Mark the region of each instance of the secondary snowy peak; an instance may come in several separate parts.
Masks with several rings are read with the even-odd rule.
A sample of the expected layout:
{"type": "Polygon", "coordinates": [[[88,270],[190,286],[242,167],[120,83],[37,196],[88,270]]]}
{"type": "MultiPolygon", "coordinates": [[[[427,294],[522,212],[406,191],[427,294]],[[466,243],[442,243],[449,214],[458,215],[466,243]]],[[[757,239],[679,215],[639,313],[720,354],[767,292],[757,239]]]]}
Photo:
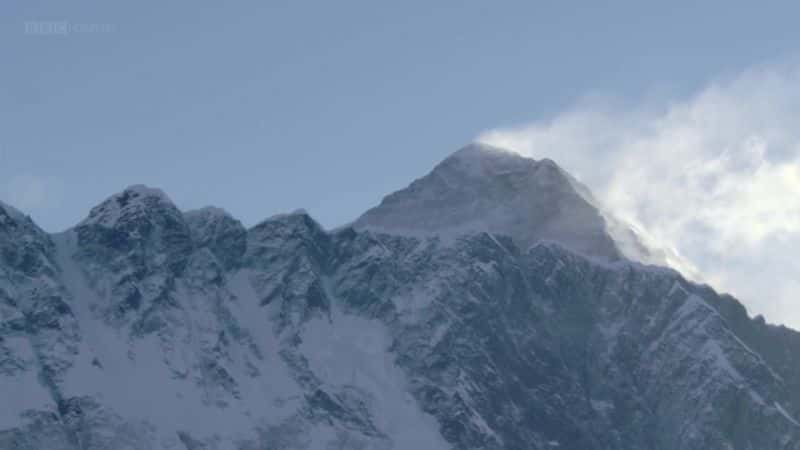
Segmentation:
{"type": "Polygon", "coordinates": [[[310,255],[311,259],[320,259],[325,252],[321,247],[329,241],[330,237],[318,223],[303,210],[298,210],[291,213],[273,216],[265,220],[248,230],[247,241],[247,253],[245,259],[249,265],[261,265],[268,264],[277,254],[286,254],[295,257],[310,255]]]}
{"type": "Polygon", "coordinates": [[[304,209],[299,209],[290,213],[274,215],[256,225],[249,230],[252,239],[261,240],[282,241],[291,238],[295,238],[305,236],[320,236],[325,234],[324,230],[304,209]]]}
{"type": "Polygon", "coordinates": [[[118,193],[113,195],[91,210],[89,216],[78,225],[98,225],[109,228],[115,228],[121,223],[138,220],[165,211],[170,213],[178,210],[162,190],[141,185],[133,185],[118,193]]]}
{"type": "Polygon", "coordinates": [[[242,223],[220,208],[211,207],[184,212],[184,217],[190,229],[194,245],[198,248],[208,248],[224,266],[229,268],[234,266],[238,263],[246,248],[247,232],[242,223]]]}
{"type": "Polygon", "coordinates": [[[115,265],[133,261],[151,268],[166,265],[177,271],[181,270],[193,247],[190,229],[183,215],[172,202],[161,190],[138,185],[127,188],[123,191],[110,197],[92,209],[88,217],[75,227],[79,243],[81,257],[108,266],[113,260],[115,265]]]}
{"type": "Polygon", "coordinates": [[[610,260],[619,259],[620,253],[606,230],[606,224],[601,214],[592,204],[584,189],[552,161],[547,159],[537,161],[505,150],[483,144],[472,144],[459,150],[440,163],[427,175],[415,181],[409,186],[384,198],[380,205],[368,211],[353,224],[357,228],[397,234],[424,234],[447,235],[484,231],[511,236],[523,248],[540,241],[555,241],[573,250],[592,256],[610,260]]]}

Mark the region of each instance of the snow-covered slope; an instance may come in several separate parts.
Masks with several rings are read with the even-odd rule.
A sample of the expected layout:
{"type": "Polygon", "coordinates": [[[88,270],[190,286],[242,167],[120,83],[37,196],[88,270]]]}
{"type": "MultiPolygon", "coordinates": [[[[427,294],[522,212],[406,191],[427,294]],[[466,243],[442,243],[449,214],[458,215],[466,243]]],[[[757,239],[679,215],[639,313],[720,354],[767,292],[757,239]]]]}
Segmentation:
{"type": "Polygon", "coordinates": [[[106,199],[72,230],[49,236],[22,214],[0,206],[0,449],[609,449],[800,449],[800,364],[793,356],[800,347],[799,334],[749,317],[737,301],[687,281],[674,271],[624,259],[589,194],[551,161],[536,162],[494,149],[472,146],[453,155],[407,189],[392,195],[350,227],[326,232],[304,211],[272,217],[248,229],[224,211],[213,207],[182,213],[162,191],[136,185],[106,199]]]}

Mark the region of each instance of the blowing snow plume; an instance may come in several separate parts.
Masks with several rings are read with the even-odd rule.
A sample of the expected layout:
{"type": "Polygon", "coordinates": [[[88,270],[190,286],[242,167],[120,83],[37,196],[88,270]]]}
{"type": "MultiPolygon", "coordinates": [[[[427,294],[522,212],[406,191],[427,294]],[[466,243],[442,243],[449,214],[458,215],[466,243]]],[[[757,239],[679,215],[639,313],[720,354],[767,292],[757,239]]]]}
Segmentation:
{"type": "Polygon", "coordinates": [[[688,98],[674,100],[666,104],[624,108],[584,104],[548,120],[487,131],[477,139],[536,158],[551,157],[585,182],[616,216],[644,230],[662,248],[671,249],[685,261],[676,263],[678,269],[698,272],[700,279],[741,297],[752,313],[763,314],[770,320],[800,327],[800,317],[795,300],[800,290],[800,263],[795,256],[800,244],[800,125],[800,69],[795,65],[754,68],[727,80],[714,82],[688,98]]]}

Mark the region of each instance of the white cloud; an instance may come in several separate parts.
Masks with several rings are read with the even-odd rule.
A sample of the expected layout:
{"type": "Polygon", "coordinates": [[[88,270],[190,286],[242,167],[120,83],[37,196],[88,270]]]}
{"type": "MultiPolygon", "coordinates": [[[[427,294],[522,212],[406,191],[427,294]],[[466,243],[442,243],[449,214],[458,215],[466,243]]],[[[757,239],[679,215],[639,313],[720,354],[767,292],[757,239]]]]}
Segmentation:
{"type": "Polygon", "coordinates": [[[800,245],[800,71],[796,65],[755,68],[730,79],[715,82],[689,98],[625,108],[585,103],[550,120],[513,128],[490,130],[477,139],[531,156],[552,158],[590,186],[607,207],[623,219],[643,228],[665,248],[674,248],[698,270],[704,280],[739,297],[752,313],[764,314],[770,321],[800,327],[800,245]]]}

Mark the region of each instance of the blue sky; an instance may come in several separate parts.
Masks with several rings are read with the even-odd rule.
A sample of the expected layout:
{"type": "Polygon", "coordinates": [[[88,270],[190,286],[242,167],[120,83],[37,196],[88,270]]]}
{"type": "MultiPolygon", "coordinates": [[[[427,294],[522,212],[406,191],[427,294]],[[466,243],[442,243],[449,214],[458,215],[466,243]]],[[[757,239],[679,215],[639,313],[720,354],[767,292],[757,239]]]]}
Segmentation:
{"type": "MultiPolygon", "coordinates": [[[[771,2],[769,7],[743,2],[606,2],[577,7],[577,2],[335,2],[59,1],[7,0],[0,7],[0,197],[26,211],[47,231],[58,231],[79,222],[100,200],[130,184],[143,183],[164,189],[183,210],[211,204],[225,208],[249,225],[276,213],[303,207],[328,228],[347,222],[391,192],[426,172],[439,160],[488,129],[548,120],[590,97],[613,97],[615,102],[634,104],[645,100],[679,98],[703,88],[712,78],[731,76],[755,64],[794,57],[800,37],[796,8],[771,2]],[[65,23],[67,33],[38,33],[31,23],[65,23]]],[[[560,148],[547,155],[558,161],[560,148]]]]}

